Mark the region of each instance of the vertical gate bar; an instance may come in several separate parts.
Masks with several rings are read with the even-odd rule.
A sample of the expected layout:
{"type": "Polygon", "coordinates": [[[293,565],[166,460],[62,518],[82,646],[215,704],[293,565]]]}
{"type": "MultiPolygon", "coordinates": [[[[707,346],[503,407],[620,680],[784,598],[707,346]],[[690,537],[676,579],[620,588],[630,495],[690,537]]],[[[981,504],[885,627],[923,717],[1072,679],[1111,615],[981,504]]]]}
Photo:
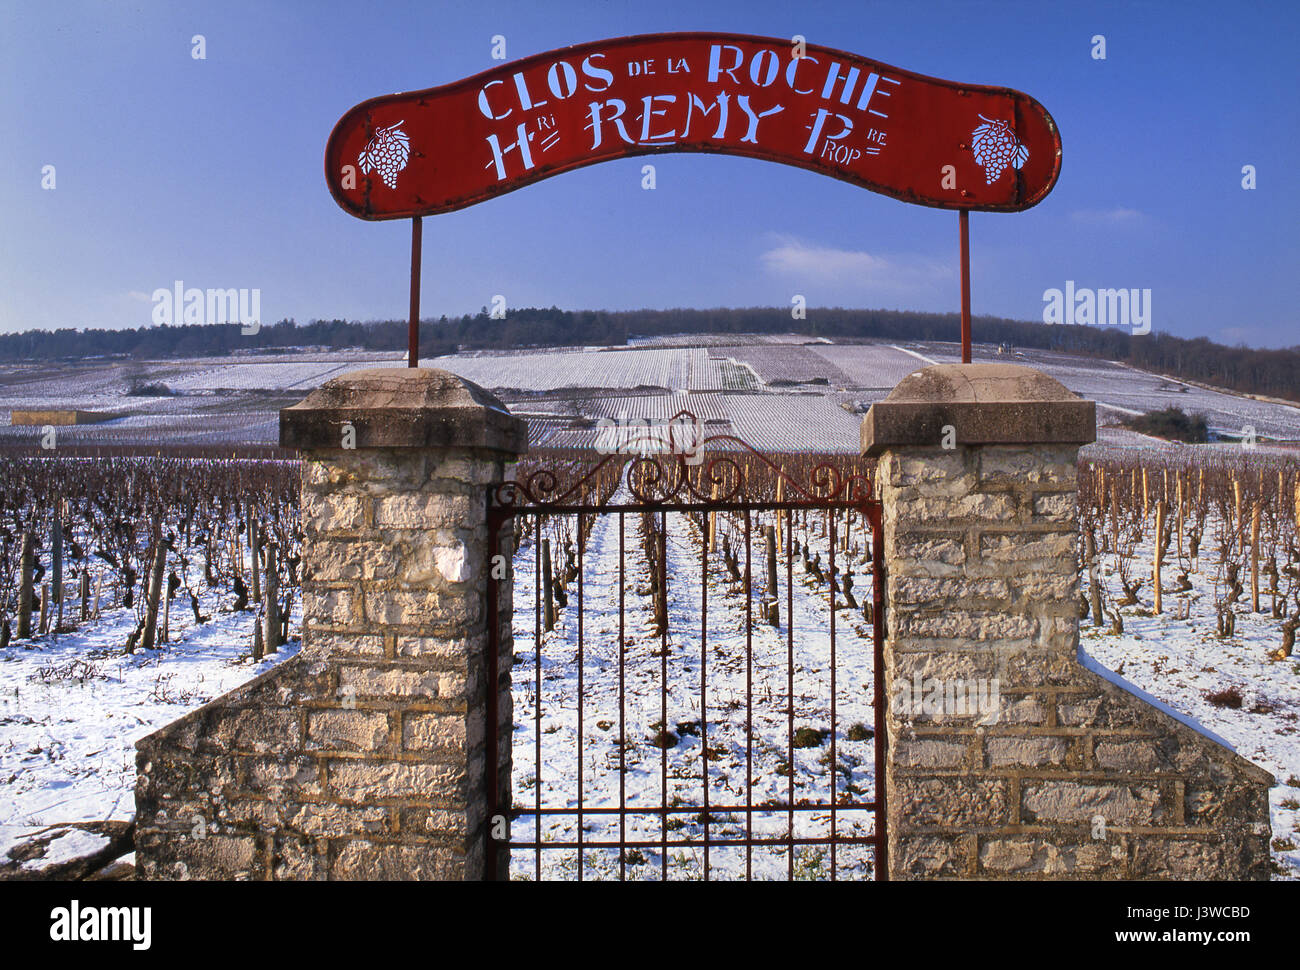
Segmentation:
{"type": "Polygon", "coordinates": [[[744,520],[746,551],[745,576],[746,600],[746,881],[752,881],[753,802],[752,791],[753,774],[752,755],[753,722],[752,655],[752,590],[751,543],[752,527],[750,510],[747,506],[744,511],[744,520]]]}
{"type": "Polygon", "coordinates": [[[887,815],[885,802],[886,788],[885,779],[887,742],[885,709],[884,660],[884,565],[882,507],[877,503],[867,507],[871,523],[873,575],[873,609],[875,737],[875,777],[876,833],[875,874],[877,880],[888,880],[888,853],[886,823],[887,815]]]}
{"type": "Polygon", "coordinates": [[[668,644],[666,544],[666,512],[660,510],[659,555],[659,571],[661,590],[664,606],[661,634],[661,796],[661,880],[667,881],[668,851],[668,837],[667,747],[662,743],[667,733],[667,683],[668,667],[667,660],[668,644]]]}
{"type": "Polygon", "coordinates": [[[829,558],[830,640],[830,751],[831,841],[830,845],[831,863],[831,881],[837,880],[837,811],[836,804],[838,764],[837,759],[837,717],[836,694],[837,690],[836,667],[836,561],[835,557],[837,537],[835,508],[828,508],[829,558]]]}
{"type": "Polygon", "coordinates": [[[793,882],[794,868],[794,796],[795,760],[793,743],[794,729],[794,671],[793,558],[791,538],[787,535],[787,686],[788,696],[787,719],[787,765],[789,773],[787,814],[788,818],[788,878],[793,882]]]}
{"type": "Polygon", "coordinates": [[[619,620],[618,624],[619,654],[618,674],[619,678],[619,803],[620,880],[626,880],[626,772],[625,755],[627,740],[625,708],[625,601],[626,578],[625,557],[625,515],[621,510],[618,514],[619,528],[619,620]]]}
{"type": "Polygon", "coordinates": [[[577,739],[578,767],[577,779],[578,793],[577,807],[578,881],[583,881],[584,861],[583,834],[584,780],[584,721],[583,717],[584,659],[584,561],[583,516],[580,511],[576,517],[578,556],[578,615],[577,619],[578,639],[577,661],[578,669],[577,707],[578,735],[577,739]]]}
{"type": "MultiPolygon", "coordinates": [[[[498,584],[501,580],[493,578],[495,556],[500,552],[499,526],[502,518],[489,507],[488,518],[488,562],[487,607],[488,629],[487,727],[486,734],[488,823],[486,827],[486,844],[485,875],[488,882],[498,879],[497,850],[492,835],[494,816],[501,812],[499,788],[499,716],[498,709],[500,633],[499,627],[498,584]]],[[[506,812],[507,826],[510,815],[506,812]]]]}
{"type": "Polygon", "coordinates": [[[704,835],[704,862],[703,873],[705,882],[709,880],[710,862],[710,850],[709,779],[708,775],[709,767],[707,706],[707,632],[708,610],[708,514],[702,516],[702,571],[701,594],[701,666],[700,675],[702,764],[704,835]]]}
{"type": "Polygon", "coordinates": [[[535,537],[535,760],[535,848],[536,879],[540,882],[542,877],[541,836],[542,832],[541,800],[542,784],[542,734],[541,721],[542,697],[541,628],[541,537],[543,517],[539,512],[536,516],[535,537]]]}

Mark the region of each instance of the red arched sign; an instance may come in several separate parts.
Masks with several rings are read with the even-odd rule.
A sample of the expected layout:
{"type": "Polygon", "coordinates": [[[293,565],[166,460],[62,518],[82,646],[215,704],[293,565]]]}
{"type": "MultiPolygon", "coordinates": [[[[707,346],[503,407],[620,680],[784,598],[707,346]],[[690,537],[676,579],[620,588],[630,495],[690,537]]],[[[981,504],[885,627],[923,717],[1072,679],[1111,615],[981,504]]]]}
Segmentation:
{"type": "Polygon", "coordinates": [[[684,33],[636,36],[579,45],[526,58],[442,87],[374,98],[347,111],[330,136],[325,155],[326,180],[338,204],[358,218],[377,220],[424,216],[463,208],[562,172],[614,158],[670,152],[712,152],[747,156],[801,167],[920,205],[964,210],[1019,211],[1035,205],[1051,190],[1060,172],[1061,144],[1054,120],[1036,100],[1015,90],[939,80],[831,49],[809,45],[798,52],[790,41],[724,34],[684,33]]]}

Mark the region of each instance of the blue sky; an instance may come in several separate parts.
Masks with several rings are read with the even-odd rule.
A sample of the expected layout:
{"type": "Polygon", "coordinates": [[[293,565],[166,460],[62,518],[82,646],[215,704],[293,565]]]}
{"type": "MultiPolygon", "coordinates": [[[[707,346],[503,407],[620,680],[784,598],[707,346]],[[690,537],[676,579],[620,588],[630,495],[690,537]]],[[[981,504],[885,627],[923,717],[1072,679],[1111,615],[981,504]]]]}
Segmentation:
{"type": "MultiPolygon", "coordinates": [[[[1060,126],[1064,148],[1061,180],[1046,201],[1025,213],[971,215],[973,313],[1041,320],[1044,289],[1062,286],[1151,288],[1154,330],[1258,346],[1300,345],[1300,199],[1297,189],[1300,4],[973,2],[520,2],[304,3],[0,2],[0,329],[148,325],[153,291],[183,280],[187,286],[260,288],[263,318],[401,319],[407,311],[408,223],[367,223],[343,213],[326,190],[321,161],[331,127],[350,106],[371,96],[444,84],[492,67],[492,36],[504,35],[510,60],[569,44],[634,33],[713,29],[807,40],[942,78],[1020,88],[1044,104],[1060,126]],[[1242,165],[1256,166],[1258,188],[1242,189],[1242,165]],[[1106,60],[1090,57],[1094,34],[1106,36],[1106,60]],[[206,60],[190,57],[194,34],[205,37],[206,60]],[[45,165],[55,165],[56,188],[41,188],[45,165]]],[[[958,308],[957,214],[907,204],[799,169],[735,157],[681,154],[657,158],[657,189],[642,190],[639,157],[574,171],[458,212],[424,220],[423,316],[476,312],[500,293],[509,304],[590,308],[789,305],[794,293],[820,305],[954,311],[958,308]]]]}

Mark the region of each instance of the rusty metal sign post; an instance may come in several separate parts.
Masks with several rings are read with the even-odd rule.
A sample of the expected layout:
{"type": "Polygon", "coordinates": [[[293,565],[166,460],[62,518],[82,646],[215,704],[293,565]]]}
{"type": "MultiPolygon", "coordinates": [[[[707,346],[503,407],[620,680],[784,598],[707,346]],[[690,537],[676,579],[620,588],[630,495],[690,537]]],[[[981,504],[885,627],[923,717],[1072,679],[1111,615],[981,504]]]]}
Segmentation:
{"type": "Polygon", "coordinates": [[[960,210],[963,361],[970,360],[968,215],[970,211],[1020,212],[1042,201],[1060,176],[1061,144],[1058,128],[1042,104],[1016,90],[940,80],[829,48],[777,39],[714,33],[677,33],[633,36],[573,46],[525,58],[445,86],[373,98],[347,111],[326,144],[325,173],[331,193],[344,210],[364,220],[413,218],[409,365],[417,365],[421,217],[463,208],[563,172],[615,158],[671,152],[698,152],[740,155],[804,168],[914,204],[960,210]]]}

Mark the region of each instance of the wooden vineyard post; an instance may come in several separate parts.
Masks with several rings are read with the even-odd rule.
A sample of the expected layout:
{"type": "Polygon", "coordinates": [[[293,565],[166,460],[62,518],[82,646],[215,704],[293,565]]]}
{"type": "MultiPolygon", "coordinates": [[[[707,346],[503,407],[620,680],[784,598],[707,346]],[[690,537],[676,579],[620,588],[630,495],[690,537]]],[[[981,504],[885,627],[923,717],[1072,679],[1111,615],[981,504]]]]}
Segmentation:
{"type": "MultiPolygon", "coordinates": [[[[21,557],[21,571],[17,638],[26,639],[31,637],[31,617],[33,606],[34,541],[34,534],[29,532],[24,535],[21,557]]],[[[1297,493],[1298,515],[1300,515],[1300,492],[1297,493]]]]}
{"type": "Polygon", "coordinates": [[[165,549],[161,541],[159,529],[155,525],[154,534],[154,553],[152,567],[149,574],[149,589],[146,604],[145,624],[141,644],[142,650],[154,649],[156,640],[158,615],[165,562],[165,549]]]}
{"type": "Polygon", "coordinates": [[[1112,480],[1110,498],[1112,533],[1112,543],[1110,551],[1113,553],[1119,553],[1118,537],[1119,527],[1119,506],[1117,490],[1117,483],[1112,480]]]}
{"type": "Polygon", "coordinates": [[[1094,627],[1101,627],[1104,622],[1100,583],[1100,570],[1094,533],[1091,529],[1087,532],[1085,539],[1085,552],[1089,573],[1089,579],[1090,605],[1094,627]]]}
{"type": "Polygon", "coordinates": [[[1260,530],[1260,503],[1258,499],[1253,505],[1251,527],[1251,611],[1259,613],[1259,552],[1260,530]]]}
{"type": "Polygon", "coordinates": [[[262,617],[257,617],[254,622],[254,627],[252,653],[252,657],[255,662],[263,660],[265,652],[262,617]]]}
{"type": "Polygon", "coordinates": [[[277,561],[278,547],[275,542],[268,542],[266,546],[266,576],[264,588],[265,648],[268,652],[275,653],[280,643],[281,626],[279,617],[277,561]]]}
{"type": "Polygon", "coordinates": [[[1149,494],[1148,469],[1144,466],[1142,470],[1141,480],[1142,484],[1142,494],[1143,522],[1145,522],[1149,514],[1149,494]]]}
{"type": "MultiPolygon", "coordinates": [[[[784,531],[789,510],[778,510],[776,516],[776,544],[778,548],[783,548],[784,538],[784,531]]],[[[776,500],[778,504],[784,501],[784,467],[779,468],[776,489],[776,500]]]]}
{"type": "Polygon", "coordinates": [[[80,576],[79,583],[80,605],[80,621],[84,623],[89,619],[90,580],[88,570],[83,566],[80,576]]]}
{"type": "Polygon", "coordinates": [[[54,503],[53,520],[51,534],[51,547],[53,591],[58,614],[54,617],[56,634],[62,623],[63,601],[63,560],[61,499],[57,496],[54,503]]]}
{"type": "Polygon", "coordinates": [[[49,583],[47,582],[42,584],[42,588],[39,623],[39,633],[44,636],[48,631],[49,618],[50,618],[49,610],[50,588],[49,583]]]}
{"type": "Polygon", "coordinates": [[[232,564],[232,569],[234,577],[242,583],[243,578],[243,561],[242,550],[240,546],[240,539],[237,529],[232,535],[230,541],[230,552],[232,564]]]}
{"type": "MultiPolygon", "coordinates": [[[[715,554],[717,548],[716,525],[717,511],[712,509],[709,513],[708,528],[708,550],[709,554],[715,554]]],[[[716,502],[719,496],[718,485],[716,482],[711,489],[711,501],[716,502]]]]}
{"type": "Polygon", "coordinates": [[[1232,482],[1234,498],[1234,520],[1233,527],[1236,539],[1236,550],[1240,552],[1244,544],[1244,526],[1242,516],[1242,503],[1240,482],[1234,472],[1232,476],[1232,482]]]}
{"type": "Polygon", "coordinates": [[[281,644],[286,643],[289,638],[288,634],[291,615],[293,608],[293,592],[292,587],[286,590],[284,609],[280,613],[280,620],[281,628],[279,638],[281,644]]]}
{"type": "Polygon", "coordinates": [[[1158,615],[1162,613],[1162,597],[1161,570],[1163,558],[1163,544],[1166,513],[1166,502],[1162,499],[1157,502],[1156,513],[1156,530],[1153,568],[1154,613],[1158,615]]]}
{"type": "Polygon", "coordinates": [[[770,625],[775,627],[780,625],[779,597],[777,583],[777,568],[775,531],[772,525],[764,526],[765,555],[767,572],[767,619],[770,625]]]}
{"type": "Polygon", "coordinates": [[[1176,474],[1177,496],[1177,520],[1176,524],[1178,556],[1182,559],[1184,552],[1184,541],[1183,537],[1184,521],[1184,491],[1182,475],[1180,471],[1176,474]]]}
{"type": "Polygon", "coordinates": [[[548,632],[554,630],[555,620],[552,568],[550,553],[550,538],[543,538],[541,542],[542,576],[543,616],[544,629],[548,632]]]}
{"type": "Polygon", "coordinates": [[[258,525],[250,514],[249,520],[248,535],[251,563],[250,575],[251,583],[252,602],[261,602],[261,588],[259,562],[259,553],[260,539],[258,525]]]}
{"type": "Polygon", "coordinates": [[[170,605],[172,598],[170,583],[164,582],[161,592],[162,600],[162,618],[160,643],[169,643],[170,605]]]}

